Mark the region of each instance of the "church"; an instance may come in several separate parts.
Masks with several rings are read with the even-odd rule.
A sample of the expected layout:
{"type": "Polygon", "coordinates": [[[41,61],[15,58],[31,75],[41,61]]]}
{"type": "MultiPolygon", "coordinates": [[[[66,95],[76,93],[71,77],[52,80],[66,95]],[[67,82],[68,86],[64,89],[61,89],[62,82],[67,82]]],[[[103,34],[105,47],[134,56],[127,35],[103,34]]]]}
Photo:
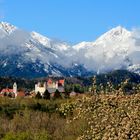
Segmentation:
{"type": "Polygon", "coordinates": [[[2,89],[0,93],[0,96],[4,97],[2,96],[7,96],[11,97],[16,98],[18,93],[17,90],[17,84],[15,83],[14,82],[13,87],[12,89],[8,88],[2,89]]]}

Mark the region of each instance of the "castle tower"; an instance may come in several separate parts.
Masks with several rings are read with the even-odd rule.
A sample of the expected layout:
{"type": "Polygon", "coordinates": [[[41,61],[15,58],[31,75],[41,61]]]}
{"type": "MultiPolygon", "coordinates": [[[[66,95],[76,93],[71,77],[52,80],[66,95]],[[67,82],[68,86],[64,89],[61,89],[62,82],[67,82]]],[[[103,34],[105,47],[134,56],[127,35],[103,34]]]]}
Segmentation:
{"type": "Polygon", "coordinates": [[[56,81],[56,83],[55,88],[58,89],[58,81],[56,81]]]}
{"type": "Polygon", "coordinates": [[[15,99],[17,96],[17,86],[16,81],[13,85],[13,92],[15,95],[15,99]]]}
{"type": "Polygon", "coordinates": [[[43,84],[45,91],[47,89],[47,85],[45,81],[44,84],[44,86],[43,84]]]}
{"type": "Polygon", "coordinates": [[[35,84],[35,93],[37,94],[39,91],[41,95],[43,95],[47,88],[46,82],[45,82],[42,84],[41,82],[37,82],[39,83],[35,84]]]}
{"type": "Polygon", "coordinates": [[[35,84],[35,93],[37,93],[38,84],[35,84]]]}

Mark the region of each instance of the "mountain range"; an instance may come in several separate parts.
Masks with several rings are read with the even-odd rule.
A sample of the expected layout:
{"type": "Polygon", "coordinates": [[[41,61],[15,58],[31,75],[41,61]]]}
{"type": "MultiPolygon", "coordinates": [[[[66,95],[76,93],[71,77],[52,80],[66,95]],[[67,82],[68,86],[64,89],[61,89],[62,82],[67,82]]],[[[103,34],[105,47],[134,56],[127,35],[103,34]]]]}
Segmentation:
{"type": "Polygon", "coordinates": [[[127,70],[135,73],[140,74],[140,36],[139,32],[135,31],[130,31],[120,26],[112,29],[105,33],[96,40],[91,42],[86,42],[84,41],[78,44],[72,45],[66,42],[60,41],[46,37],[34,31],[28,32],[6,22],[1,22],[0,25],[0,76],[7,76],[22,77],[31,78],[49,76],[66,76],[70,77],[77,76],[90,76],[94,74],[105,73],[115,70],[127,70]]]}

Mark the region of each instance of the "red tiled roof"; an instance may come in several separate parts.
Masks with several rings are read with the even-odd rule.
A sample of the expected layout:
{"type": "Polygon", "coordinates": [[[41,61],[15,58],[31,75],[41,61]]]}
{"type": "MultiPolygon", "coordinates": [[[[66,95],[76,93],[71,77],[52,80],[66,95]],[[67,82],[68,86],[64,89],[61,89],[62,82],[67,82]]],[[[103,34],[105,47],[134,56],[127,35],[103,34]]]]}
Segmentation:
{"type": "Polygon", "coordinates": [[[7,89],[2,89],[2,91],[0,92],[5,93],[12,93],[13,91],[13,89],[5,88],[7,89]]]}
{"type": "Polygon", "coordinates": [[[64,84],[64,80],[59,80],[58,83],[63,85],[64,84]]]}
{"type": "Polygon", "coordinates": [[[20,97],[24,97],[25,95],[26,94],[22,91],[21,91],[17,93],[17,96],[20,97]]]}
{"type": "Polygon", "coordinates": [[[52,84],[52,80],[50,78],[47,82],[47,84],[52,84]]]}

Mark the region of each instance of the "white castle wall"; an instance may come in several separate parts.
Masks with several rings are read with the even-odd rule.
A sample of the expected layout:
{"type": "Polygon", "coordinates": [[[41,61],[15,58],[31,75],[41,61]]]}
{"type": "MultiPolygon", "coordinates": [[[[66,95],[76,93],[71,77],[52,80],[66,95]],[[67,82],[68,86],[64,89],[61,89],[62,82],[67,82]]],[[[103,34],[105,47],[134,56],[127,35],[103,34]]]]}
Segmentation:
{"type": "Polygon", "coordinates": [[[43,94],[46,90],[47,88],[46,89],[46,84],[45,82],[43,86],[40,86],[40,83],[39,83],[35,85],[35,93],[37,94],[39,91],[42,96],[43,94]]]}

